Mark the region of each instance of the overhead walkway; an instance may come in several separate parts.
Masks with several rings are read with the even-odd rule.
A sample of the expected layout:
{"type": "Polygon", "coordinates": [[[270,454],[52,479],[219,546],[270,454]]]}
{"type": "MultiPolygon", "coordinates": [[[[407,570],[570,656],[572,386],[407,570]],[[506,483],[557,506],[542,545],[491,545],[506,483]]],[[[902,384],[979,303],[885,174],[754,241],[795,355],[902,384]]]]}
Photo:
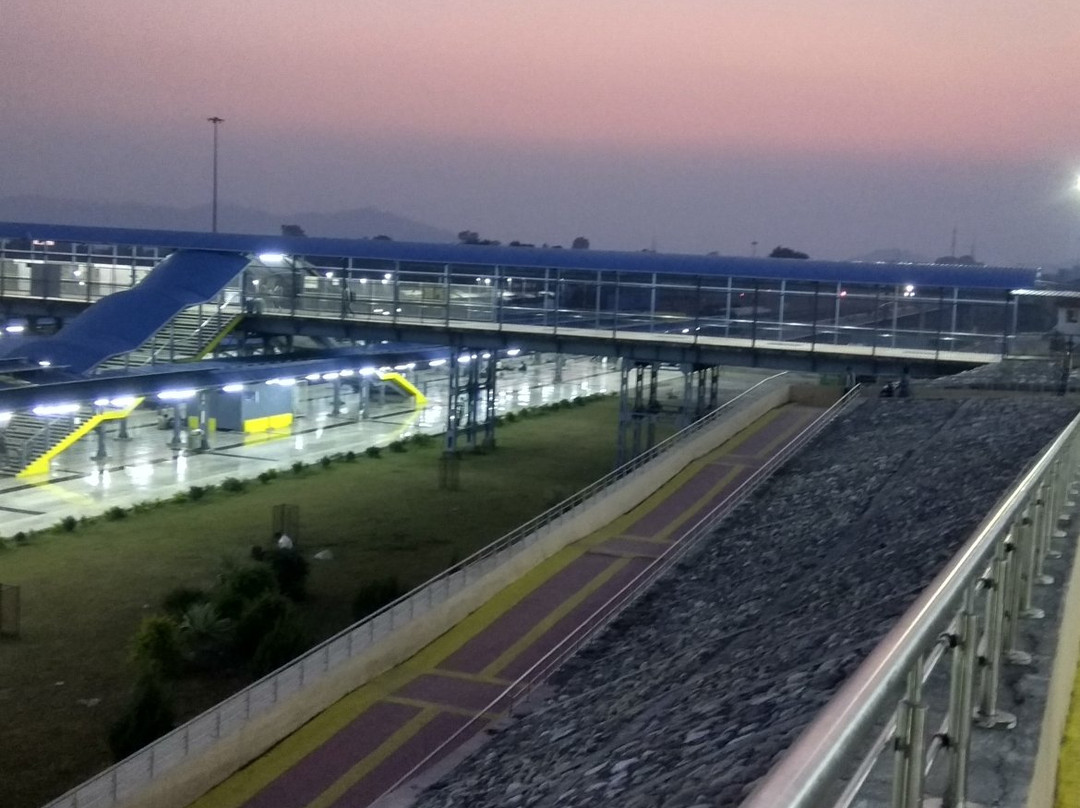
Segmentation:
{"type": "MultiPolygon", "coordinates": [[[[44,367],[55,367],[73,375],[139,367],[158,362],[173,362],[197,359],[209,352],[241,320],[238,311],[216,306],[204,313],[202,304],[213,299],[248,263],[242,256],[182,251],[163,260],[135,287],[98,300],[54,336],[21,340],[6,348],[4,355],[9,360],[23,360],[44,367]]],[[[123,397],[77,407],[43,407],[13,413],[3,433],[0,473],[28,477],[48,473],[50,461],[108,420],[125,419],[143,398],[123,397]]]]}

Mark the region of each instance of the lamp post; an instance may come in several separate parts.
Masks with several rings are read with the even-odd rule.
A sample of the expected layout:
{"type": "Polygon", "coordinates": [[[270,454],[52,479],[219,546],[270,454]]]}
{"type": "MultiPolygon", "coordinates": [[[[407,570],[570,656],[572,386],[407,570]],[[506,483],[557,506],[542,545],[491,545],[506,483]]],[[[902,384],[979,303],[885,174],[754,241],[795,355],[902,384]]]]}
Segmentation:
{"type": "Polygon", "coordinates": [[[218,211],[218,130],[219,124],[223,123],[224,119],[216,116],[212,116],[206,120],[211,123],[213,128],[212,173],[212,232],[217,233],[218,211]]]}

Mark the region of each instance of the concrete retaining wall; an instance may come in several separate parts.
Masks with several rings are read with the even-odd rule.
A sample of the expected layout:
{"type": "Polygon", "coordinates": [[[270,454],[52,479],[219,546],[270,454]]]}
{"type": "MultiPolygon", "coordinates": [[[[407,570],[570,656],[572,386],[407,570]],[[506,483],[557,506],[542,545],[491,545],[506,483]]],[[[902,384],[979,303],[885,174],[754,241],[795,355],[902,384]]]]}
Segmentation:
{"type": "MultiPolygon", "coordinates": [[[[271,710],[212,746],[206,753],[188,760],[154,781],[147,789],[124,803],[125,808],[183,808],[352,691],[408,659],[465,618],[499,592],[555,553],[601,528],[632,509],[693,462],[717,448],[770,411],[792,400],[792,388],[782,385],[723,418],[688,441],[680,450],[666,453],[624,480],[616,489],[547,528],[538,540],[468,587],[431,610],[394,630],[393,634],[271,710]]],[[[819,388],[833,393],[830,403],[836,400],[836,389],[819,388]]]]}

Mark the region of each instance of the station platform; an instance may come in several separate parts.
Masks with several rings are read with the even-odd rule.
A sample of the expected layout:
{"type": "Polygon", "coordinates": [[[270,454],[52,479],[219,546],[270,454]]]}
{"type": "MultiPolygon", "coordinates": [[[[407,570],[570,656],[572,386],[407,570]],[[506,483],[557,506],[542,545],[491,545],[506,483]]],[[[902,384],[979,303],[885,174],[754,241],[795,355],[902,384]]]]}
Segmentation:
{"type": "MultiPolygon", "coordinates": [[[[446,425],[447,385],[445,370],[431,369],[412,373],[409,378],[428,397],[428,406],[417,409],[410,400],[373,397],[366,418],[358,417],[358,394],[345,394],[339,412],[333,415],[330,385],[297,385],[293,426],[281,431],[253,434],[222,432],[210,436],[211,449],[199,452],[185,445],[179,450],[171,448],[172,431],[160,428],[158,411],[140,408],[129,417],[128,440],[118,438],[118,426],[110,423],[105,441],[106,459],[98,460],[98,436],[92,432],[54,460],[49,474],[34,478],[0,477],[0,537],[50,527],[66,516],[96,516],[113,506],[128,507],[140,501],[166,498],[193,485],[213,485],[229,477],[249,479],[268,469],[285,469],[296,461],[313,462],[326,455],[386,444],[413,433],[441,434],[446,425]]],[[[600,393],[617,393],[619,382],[618,361],[583,357],[565,359],[557,382],[554,362],[547,356],[529,356],[498,374],[498,413],[600,393]]],[[[730,398],[768,373],[749,374],[741,371],[721,378],[721,394],[730,398]]],[[[663,370],[660,382],[681,395],[681,377],[677,370],[663,370]]]]}

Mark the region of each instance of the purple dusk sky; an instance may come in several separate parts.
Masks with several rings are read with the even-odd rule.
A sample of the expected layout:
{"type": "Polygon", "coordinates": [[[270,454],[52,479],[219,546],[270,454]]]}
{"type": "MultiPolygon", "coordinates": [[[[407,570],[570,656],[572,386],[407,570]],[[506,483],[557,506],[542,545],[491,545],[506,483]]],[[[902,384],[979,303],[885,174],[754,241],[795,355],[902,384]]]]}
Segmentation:
{"type": "Polygon", "coordinates": [[[738,254],[783,243],[821,257],[847,258],[877,248],[900,247],[932,258],[947,252],[954,225],[962,253],[976,240],[978,257],[989,262],[1056,265],[1077,262],[1080,243],[1080,4],[1073,0],[555,0],[231,0],[0,0],[0,196],[35,195],[190,206],[207,203],[210,186],[210,115],[221,116],[221,202],[281,212],[376,206],[456,232],[467,227],[492,238],[561,243],[586,234],[596,247],[738,254]]]}

